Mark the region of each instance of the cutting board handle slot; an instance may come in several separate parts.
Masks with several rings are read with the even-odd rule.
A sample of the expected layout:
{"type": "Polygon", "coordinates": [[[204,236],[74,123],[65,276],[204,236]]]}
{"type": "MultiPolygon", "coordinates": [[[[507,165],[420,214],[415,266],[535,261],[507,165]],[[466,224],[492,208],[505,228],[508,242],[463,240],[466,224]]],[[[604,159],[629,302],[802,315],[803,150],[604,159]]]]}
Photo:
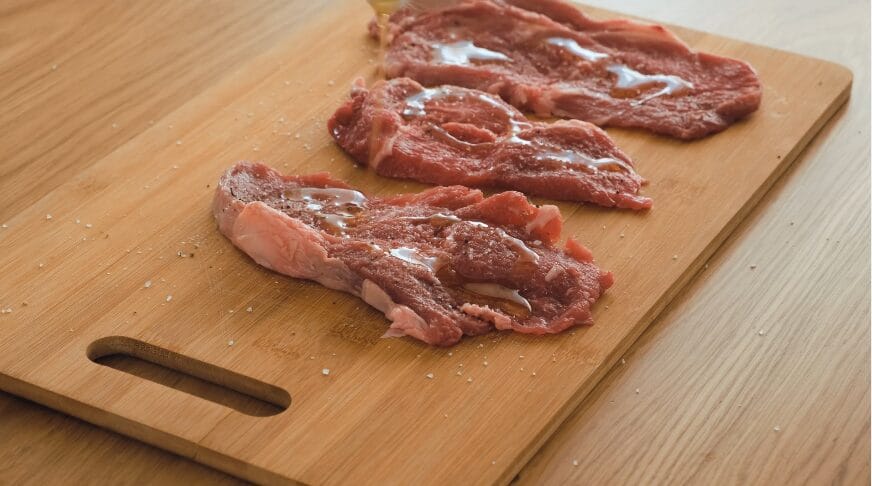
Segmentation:
{"type": "Polygon", "coordinates": [[[290,406],[291,398],[288,392],[281,388],[202,361],[197,360],[139,340],[123,336],[111,336],[98,339],[87,347],[87,356],[91,361],[234,409],[248,415],[261,417],[279,414],[290,406]]]}

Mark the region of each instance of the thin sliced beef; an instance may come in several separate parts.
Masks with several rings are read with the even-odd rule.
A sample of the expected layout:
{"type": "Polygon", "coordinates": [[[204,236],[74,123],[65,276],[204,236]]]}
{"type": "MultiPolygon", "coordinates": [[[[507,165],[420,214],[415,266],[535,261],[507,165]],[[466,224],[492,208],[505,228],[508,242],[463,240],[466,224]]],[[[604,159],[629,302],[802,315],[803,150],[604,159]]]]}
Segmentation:
{"type": "Polygon", "coordinates": [[[694,139],[720,131],[759,108],[762,91],[760,81],[752,67],[745,62],[694,51],[662,26],[642,24],[624,19],[603,21],[593,21],[573,6],[558,0],[479,0],[440,10],[422,12],[402,10],[392,16],[389,32],[391,37],[384,67],[388,77],[410,77],[427,86],[453,84],[498,94],[516,107],[542,115],[581,119],[602,126],[641,128],[682,139],[694,139]]]}
{"type": "Polygon", "coordinates": [[[519,111],[496,96],[481,91],[453,86],[425,88],[408,77],[378,82],[369,91],[359,83],[354,86],[349,100],[337,110],[328,123],[328,129],[339,145],[359,163],[370,166],[381,175],[443,185],[460,184],[475,187],[492,187],[517,190],[529,194],[555,199],[590,202],[607,207],[642,209],[651,207],[651,199],[637,194],[644,181],[635,171],[632,162],[601,129],[588,123],[576,120],[547,123],[530,121],[519,111]]]}
{"type": "Polygon", "coordinates": [[[408,335],[434,345],[446,346],[457,343],[463,335],[477,336],[497,328],[533,334],[556,333],[573,326],[592,324],[591,306],[613,282],[612,274],[596,267],[588,250],[570,238],[564,251],[555,247],[562,226],[559,210],[553,206],[532,206],[520,192],[504,192],[485,199],[480,191],[460,186],[438,187],[420,193],[385,197],[368,197],[324,173],[302,176],[284,176],[264,165],[240,162],[221,177],[212,207],[221,232],[260,265],[293,277],[313,280],[331,288],[354,294],[381,311],[392,321],[386,336],[408,335]]]}

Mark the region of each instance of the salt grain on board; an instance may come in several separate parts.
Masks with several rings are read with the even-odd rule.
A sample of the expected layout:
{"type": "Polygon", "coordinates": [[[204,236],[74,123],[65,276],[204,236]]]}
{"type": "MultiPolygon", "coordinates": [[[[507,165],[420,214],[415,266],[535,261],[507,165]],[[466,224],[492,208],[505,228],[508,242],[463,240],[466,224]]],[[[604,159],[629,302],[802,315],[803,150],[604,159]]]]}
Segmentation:
{"type": "Polygon", "coordinates": [[[327,376],[330,374],[330,369],[326,368],[323,368],[321,372],[322,375],[327,376]]]}
{"type": "Polygon", "coordinates": [[[425,375],[427,379],[432,379],[434,378],[434,374],[433,373],[429,373],[425,375]]]}

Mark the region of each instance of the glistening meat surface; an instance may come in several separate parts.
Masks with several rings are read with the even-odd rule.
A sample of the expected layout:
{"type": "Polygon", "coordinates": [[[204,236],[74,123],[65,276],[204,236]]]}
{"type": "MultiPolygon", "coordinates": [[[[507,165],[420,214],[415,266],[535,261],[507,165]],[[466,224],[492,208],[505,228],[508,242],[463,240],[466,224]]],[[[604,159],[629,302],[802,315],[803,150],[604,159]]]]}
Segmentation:
{"type": "Polygon", "coordinates": [[[561,231],[560,213],[555,206],[532,206],[520,192],[506,192],[485,198],[480,191],[460,186],[438,187],[420,193],[385,197],[368,197],[324,173],[302,176],[284,176],[266,166],[242,162],[227,170],[221,179],[214,198],[213,211],[221,232],[260,265],[293,277],[308,279],[359,296],[392,320],[387,336],[407,335],[434,345],[446,346],[457,343],[463,335],[479,335],[497,328],[532,334],[552,334],[574,326],[592,324],[591,306],[613,282],[612,274],[596,267],[588,250],[570,238],[562,250],[555,246],[561,231]]]}
{"type": "Polygon", "coordinates": [[[411,79],[400,78],[378,82],[369,90],[359,83],[354,86],[349,100],[338,109],[328,123],[328,129],[338,144],[359,163],[370,166],[380,175],[443,185],[461,184],[466,186],[508,189],[553,199],[589,202],[606,207],[645,209],[652,205],[651,199],[638,194],[644,181],[636,172],[631,161],[613,142],[606,133],[594,125],[576,119],[549,123],[530,121],[519,111],[496,96],[481,91],[453,86],[425,88],[411,79]]]}
{"type": "Polygon", "coordinates": [[[473,88],[497,94],[517,107],[540,115],[582,119],[598,125],[640,128],[683,139],[694,139],[720,131],[759,108],[762,92],[760,81],[752,67],[742,61],[694,51],[662,26],[642,24],[624,19],[593,21],[573,6],[558,0],[479,0],[436,11],[416,12],[402,10],[392,16],[389,32],[390,40],[384,68],[388,77],[410,77],[428,86],[451,84],[473,88]]]}

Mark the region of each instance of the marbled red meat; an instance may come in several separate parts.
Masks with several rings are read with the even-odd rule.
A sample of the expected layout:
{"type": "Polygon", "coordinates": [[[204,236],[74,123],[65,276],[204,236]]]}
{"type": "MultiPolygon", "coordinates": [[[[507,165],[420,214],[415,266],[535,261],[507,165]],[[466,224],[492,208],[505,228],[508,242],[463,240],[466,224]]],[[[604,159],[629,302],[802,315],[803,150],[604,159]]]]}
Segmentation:
{"type": "Polygon", "coordinates": [[[489,187],[517,190],[529,194],[554,199],[590,202],[607,207],[642,209],[651,207],[651,200],[638,194],[644,181],[636,172],[631,161],[600,128],[586,122],[571,120],[548,123],[530,121],[519,111],[496,96],[481,91],[453,86],[426,88],[406,77],[376,83],[369,91],[360,84],[355,85],[350,98],[329,120],[328,129],[339,145],[359,163],[370,166],[380,175],[443,185],[460,184],[473,187],[489,187]]]}
{"type": "Polygon", "coordinates": [[[392,16],[389,32],[390,39],[384,67],[387,77],[410,77],[427,86],[453,84],[498,94],[516,107],[541,115],[581,119],[598,125],[640,128],[683,139],[694,139],[720,131],[759,108],[762,92],[760,81],[752,67],[742,61],[694,51],[662,26],[643,24],[624,19],[601,21],[592,20],[573,6],[558,0],[477,0],[441,10],[421,12],[402,10],[392,16]]]}
{"type": "Polygon", "coordinates": [[[433,188],[422,193],[370,198],[324,173],[302,176],[284,176],[264,165],[242,162],[229,169],[221,179],[212,205],[221,232],[259,264],[289,276],[313,280],[331,288],[355,294],[384,313],[392,322],[386,336],[408,335],[434,345],[446,346],[457,343],[463,335],[477,336],[497,328],[533,334],[556,333],[573,326],[592,324],[591,306],[613,282],[612,275],[597,268],[588,250],[570,238],[563,251],[555,246],[562,228],[559,210],[553,206],[533,207],[521,193],[506,192],[485,198],[480,191],[458,186],[433,188]]]}

